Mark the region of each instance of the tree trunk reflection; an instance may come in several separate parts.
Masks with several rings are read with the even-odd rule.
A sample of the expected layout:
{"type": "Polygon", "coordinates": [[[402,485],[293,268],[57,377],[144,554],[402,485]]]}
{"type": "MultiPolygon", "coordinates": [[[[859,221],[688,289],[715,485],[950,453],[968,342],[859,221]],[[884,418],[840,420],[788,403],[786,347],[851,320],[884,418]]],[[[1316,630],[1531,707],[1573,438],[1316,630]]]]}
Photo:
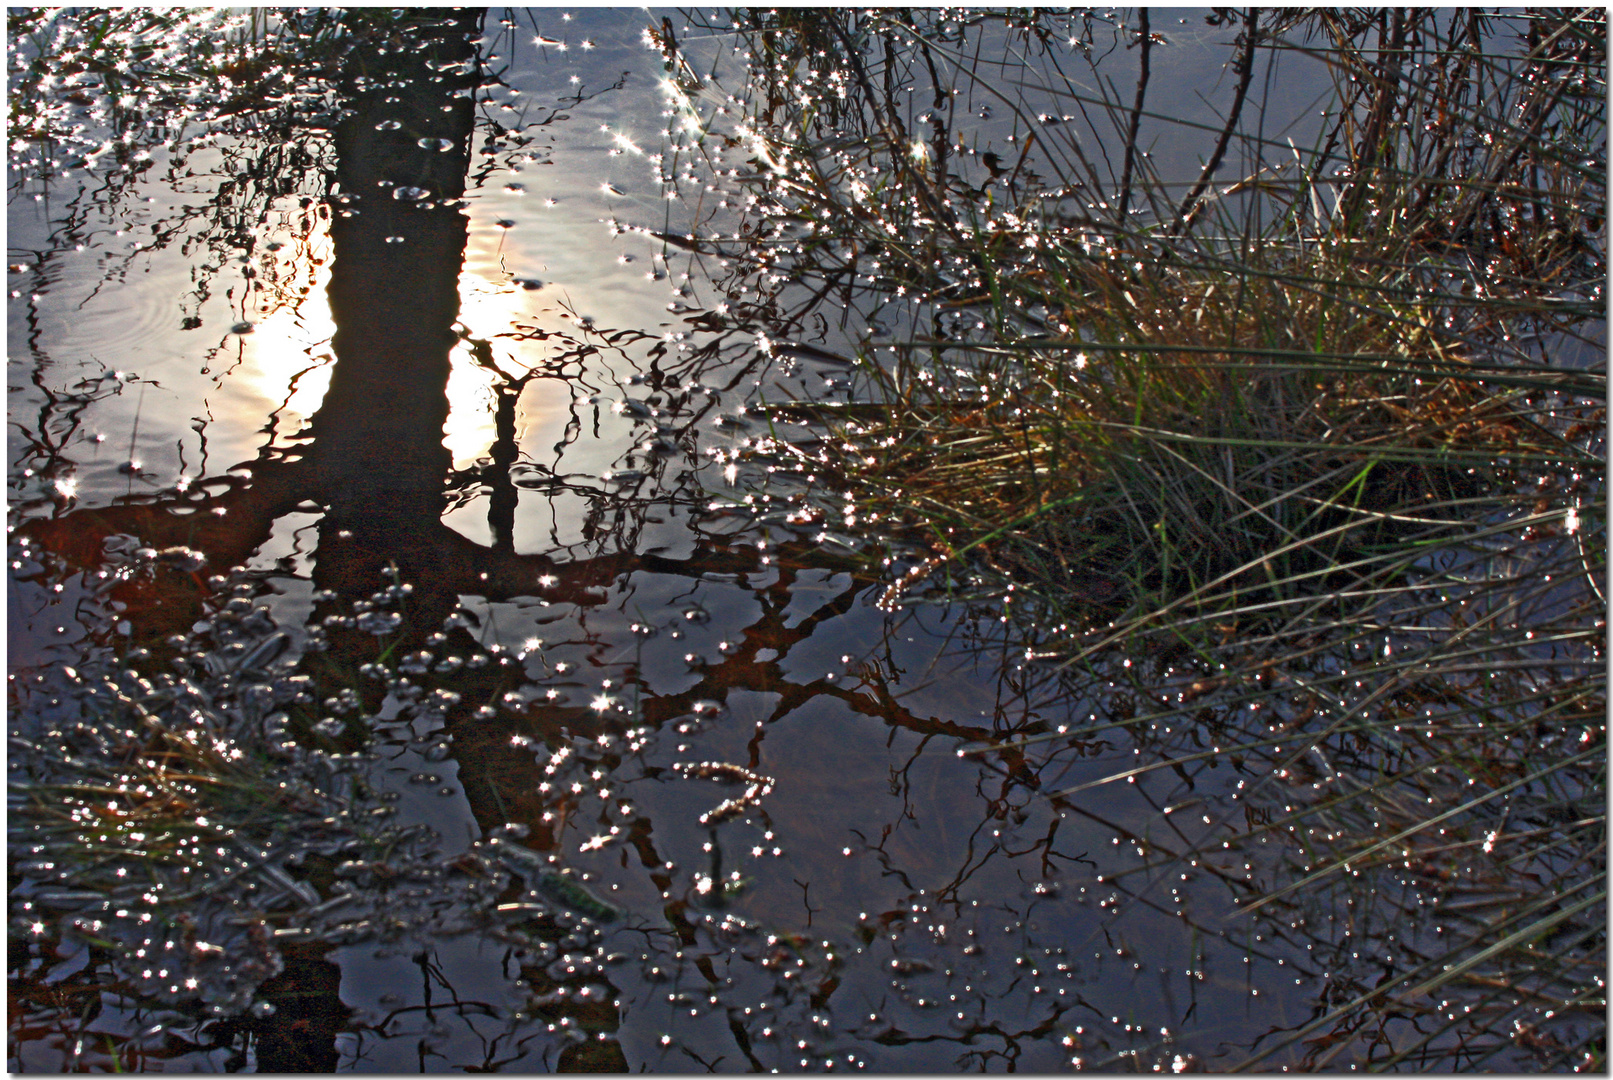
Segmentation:
{"type": "Polygon", "coordinates": [[[444,479],[452,462],[442,440],[449,409],[446,389],[459,309],[459,287],[468,223],[457,202],[464,194],[473,125],[472,100],[455,92],[474,85],[475,76],[441,74],[459,67],[473,71],[474,50],[468,35],[476,32],[481,13],[457,13],[411,40],[363,54],[350,70],[351,113],[336,130],[339,207],[330,224],[334,256],[328,292],[335,333],[332,344],[337,360],[325,399],[308,428],[310,479],[327,508],[320,525],[315,582],[351,599],[374,591],[381,567],[394,562],[406,580],[428,586],[420,600],[435,614],[453,599],[429,584],[443,580],[444,563],[454,558],[437,537],[444,504],[444,479]]]}

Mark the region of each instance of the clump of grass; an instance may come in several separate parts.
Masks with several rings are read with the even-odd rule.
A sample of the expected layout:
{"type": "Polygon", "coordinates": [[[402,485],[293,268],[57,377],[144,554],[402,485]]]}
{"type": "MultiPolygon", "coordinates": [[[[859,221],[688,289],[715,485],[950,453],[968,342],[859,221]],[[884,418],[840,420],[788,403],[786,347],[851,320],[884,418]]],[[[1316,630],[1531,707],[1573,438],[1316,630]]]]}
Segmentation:
{"type": "MultiPolygon", "coordinates": [[[[897,13],[736,15],[732,23],[753,59],[745,114],[722,145],[746,148],[753,206],[734,245],[710,245],[760,275],[795,333],[837,300],[861,380],[848,400],[773,402],[775,418],[807,422],[812,436],[767,442],[759,461],[812,481],[800,501],[885,543],[885,603],[994,590],[1029,654],[1059,668],[1082,724],[1044,741],[1049,747],[1119,726],[1168,755],[1110,780],[1193,761],[1263,766],[1242,800],[1261,804],[1264,823],[1238,835],[1243,854],[1280,840],[1264,886],[1239,898],[1250,911],[1337,910],[1352,888],[1388,927],[1430,918],[1401,903],[1418,868],[1501,899],[1470,933],[1431,933],[1386,981],[1328,1001],[1311,1024],[1261,1048],[1316,1067],[1344,1060],[1469,1064],[1524,1049],[1555,1065],[1600,1060],[1596,1031],[1546,1030],[1602,998],[1590,971],[1605,960],[1605,672],[1604,276],[1606,16],[1589,10],[1496,20],[1470,13],[1389,11],[1228,15],[1230,100],[1222,124],[1171,133],[1205,140],[1198,176],[1159,176],[1139,134],[1161,49],[1144,13],[1111,37],[1138,57],[1134,92],[1121,95],[1097,65],[1106,29],[1094,19],[897,13]],[[1288,53],[1315,56],[1333,73],[1334,97],[1308,151],[1262,133],[1259,74],[1288,53]],[[1382,1031],[1396,1008],[1435,1017],[1420,1037],[1382,1031]],[[994,129],[962,117],[961,102],[1001,109],[1012,121],[994,129]],[[1476,1014],[1449,1005],[1453,992],[1480,996],[1476,1014]]],[[[663,40],[691,114],[703,83],[672,41],[663,40]]]]}
{"type": "Polygon", "coordinates": [[[1140,617],[1222,614],[1248,606],[1301,603],[1318,589],[1403,566],[1407,545],[1466,522],[1483,494],[1516,481],[1520,464],[1561,458],[1563,447],[1514,398],[1492,392],[1455,360],[1409,354],[1388,321],[1352,318],[1348,296],[1313,297],[1270,275],[1244,282],[1240,307],[1215,303],[1216,282],[1168,271],[1148,282],[1106,278],[1069,291],[1064,307],[1085,332],[1062,346],[1018,340],[931,346],[920,378],[915,355],[871,377],[880,404],[840,420],[832,409],[811,411],[837,425],[830,446],[856,447],[832,464],[856,480],[866,509],[919,527],[939,558],[1083,597],[1102,596],[1140,617]]]}
{"type": "MultiPolygon", "coordinates": [[[[299,673],[291,640],[253,600],[256,582],[215,578],[220,594],[200,629],[168,643],[174,665],[158,671],[148,650],[95,651],[76,665],[30,679],[12,701],[8,794],[13,946],[34,957],[60,956],[69,966],[93,958],[116,976],[108,990],[181,1007],[199,1002],[211,1016],[235,1014],[248,1007],[263,982],[279,973],[286,944],[324,945],[485,933],[523,942],[538,901],[506,912],[497,901],[533,857],[498,831],[461,853],[448,854],[431,828],[398,821],[396,796],[385,792],[379,756],[370,749],[374,716],[354,717],[361,696],[352,688],[323,703],[336,714],[321,719],[311,677],[299,673]]],[[[373,595],[368,611],[384,615],[401,604],[396,589],[373,595]]],[[[374,663],[365,678],[396,677],[374,663]]],[[[406,705],[404,724],[420,711],[406,705]]]]}
{"type": "MultiPolygon", "coordinates": [[[[829,425],[819,466],[856,485],[862,506],[914,528],[943,561],[968,554],[1049,589],[1095,576],[1133,607],[1211,610],[1305,593],[1339,566],[1370,575],[1378,552],[1475,520],[1487,492],[1503,499],[1542,467],[1594,468],[1598,455],[1582,441],[1602,380],[1532,364],[1507,342],[1541,319],[1566,332],[1596,314],[1597,304],[1563,302],[1564,293],[1594,296],[1597,265],[1562,227],[1592,213],[1585,173],[1565,166],[1552,184],[1472,203],[1493,160],[1521,157],[1511,146],[1458,163],[1451,149],[1474,131],[1449,128],[1400,154],[1442,161],[1448,172],[1433,178],[1392,165],[1354,122],[1361,109],[1409,114],[1430,102],[1386,97],[1341,102],[1324,146],[1344,140],[1348,152],[1320,151],[1286,180],[1260,179],[1260,203],[1231,207],[1228,194],[1172,212],[1162,179],[1145,193],[1162,216],[1147,224],[1102,220],[1071,206],[1069,182],[997,207],[961,163],[954,172],[915,150],[851,48],[851,34],[923,50],[932,73],[946,37],[900,20],[828,29],[786,16],[752,31],[764,54],[792,59],[816,42],[826,70],[851,70],[869,98],[860,142],[787,140],[803,129],[822,135],[815,105],[795,108],[773,88],[752,132],[774,163],[774,217],[816,217],[818,233],[792,271],[845,282],[847,269],[816,257],[835,242],[863,249],[891,287],[928,297],[930,323],[906,340],[869,337],[861,343],[870,359],[886,349],[895,361],[866,363],[862,399],[841,409],[792,402],[789,411],[829,425]],[[1453,258],[1429,238],[1497,218],[1518,223],[1453,258]],[[1351,177],[1324,221],[1316,181],[1341,156],[1351,177]],[[1516,272],[1472,274],[1473,257],[1494,245],[1515,254],[1516,272]],[[1262,233],[1250,234],[1249,214],[1272,214],[1262,233]],[[1571,401],[1553,410],[1542,398],[1566,392],[1571,401]]],[[[1054,151],[1038,156],[1032,134],[1020,164],[1058,165],[1054,151]]],[[[1247,26],[1238,48],[1282,43],[1247,26]]],[[[1261,178],[1266,147],[1251,139],[1251,175],[1261,178]]],[[[1345,40],[1335,62],[1365,65],[1345,40]]]]}

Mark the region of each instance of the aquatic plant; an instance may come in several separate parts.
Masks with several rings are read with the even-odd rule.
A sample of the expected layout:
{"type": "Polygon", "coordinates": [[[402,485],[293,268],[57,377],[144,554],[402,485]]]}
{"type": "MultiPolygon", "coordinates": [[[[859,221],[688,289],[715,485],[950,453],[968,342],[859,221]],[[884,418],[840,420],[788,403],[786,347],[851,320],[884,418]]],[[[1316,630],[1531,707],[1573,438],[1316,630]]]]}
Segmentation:
{"type": "Polygon", "coordinates": [[[1517,16],[1391,11],[1213,14],[1228,36],[1230,99],[1218,124],[1174,123],[1149,103],[1151,67],[1173,43],[1140,12],[1124,23],[1051,13],[737,12],[699,27],[732,38],[746,74],[739,111],[723,106],[718,69],[660,29],[683,154],[727,193],[725,214],[703,195],[685,239],[734,263],[732,297],[766,295],[817,336],[784,356],[855,357],[846,392],[764,402],[774,426],[744,454],[752,505],[874,543],[887,604],[963,598],[1018,629],[1027,658],[1056,672],[1081,723],[1014,745],[1043,747],[1050,776],[1070,742],[1124,730],[1148,758],[1062,794],[1172,768],[1193,784],[1229,761],[1244,775],[1173,849],[1183,863],[1235,858],[1237,903],[1338,956],[1314,1019],[1264,1043],[1246,1062],[1481,1065],[1513,1052],[1555,1064],[1596,1065],[1605,957],[1605,363],[1605,14],[1586,10],[1517,16]],[[1332,87],[1306,149],[1264,127],[1286,63],[1311,57],[1332,87]],[[1164,176],[1151,157],[1163,137],[1203,141],[1197,176],[1164,176]],[[1136,55],[1134,92],[1122,95],[1097,59],[1121,49],[1136,55]],[[1379,976],[1360,972],[1363,939],[1388,932],[1379,976]]]}
{"type": "MultiPolygon", "coordinates": [[[[13,944],[40,964],[80,968],[93,956],[116,974],[115,989],[145,1001],[201,1010],[200,1018],[231,1017],[258,1001],[260,987],[283,971],[285,950],[367,941],[420,950],[458,935],[489,935],[509,948],[529,948],[616,914],[562,867],[520,844],[524,826],[500,827],[466,847],[449,843],[427,825],[398,821],[399,792],[376,745],[381,733],[431,719],[443,695],[410,694],[395,669],[412,670],[408,657],[347,671],[348,689],[318,701],[335,683],[303,674],[298,665],[325,648],[322,636],[308,635],[300,648],[254,597],[257,584],[244,575],[221,586],[212,611],[197,629],[165,645],[170,670],[161,671],[151,650],[99,651],[79,665],[32,677],[16,705],[8,778],[13,944]],[[390,689],[379,715],[360,715],[364,684],[378,680],[390,689]]],[[[409,590],[394,586],[380,590],[360,612],[360,632],[379,640],[392,635],[409,590]]]]}

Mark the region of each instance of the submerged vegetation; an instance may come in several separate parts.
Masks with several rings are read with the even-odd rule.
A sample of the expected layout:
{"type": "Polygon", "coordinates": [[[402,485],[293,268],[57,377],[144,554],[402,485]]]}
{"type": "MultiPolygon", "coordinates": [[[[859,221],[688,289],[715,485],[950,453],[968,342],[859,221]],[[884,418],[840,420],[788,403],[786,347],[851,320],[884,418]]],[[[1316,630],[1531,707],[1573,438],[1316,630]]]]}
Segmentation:
{"type": "Polygon", "coordinates": [[[1124,730],[1143,754],[1136,766],[1061,793],[1173,768],[1195,827],[1166,829],[1172,858],[1225,875],[1239,903],[1305,943],[1329,985],[1311,1021],[1264,1044],[1246,1065],[1301,1051],[1303,1064],[1488,1068],[1519,1047],[1551,1066],[1604,1067],[1605,947],[1605,12],[1585,10],[1497,17],[1476,11],[1218,12],[1232,97],[1216,123],[1173,122],[1149,94],[1175,44],[1140,12],[1121,24],[1053,14],[744,12],[705,30],[738,36],[745,84],[728,88],[662,28],[687,159],[744,187],[740,225],[711,210],[689,237],[738,266],[731,302],[762,297],[856,363],[847,392],[762,403],[775,427],[740,456],[763,519],[815,520],[864,549],[887,604],[962,599],[1017,629],[1027,657],[1057,676],[1082,723],[1034,738],[1051,779],[1072,744],[1124,730]],[[1317,123],[1282,104],[1301,59],[1331,85],[1317,123]],[[1152,152],[1184,139],[1200,148],[1197,175],[1166,174],[1152,152]],[[1096,62],[1117,49],[1136,55],[1129,95],[1096,62]],[[1197,788],[1228,762],[1242,778],[1197,788]]]}
{"type": "MultiPolygon", "coordinates": [[[[376,756],[343,750],[343,723],[335,717],[312,730],[314,680],[295,671],[296,655],[263,606],[252,603],[256,583],[244,578],[224,587],[225,601],[203,627],[178,641],[177,671],[145,678],[133,666],[147,657],[101,655],[59,672],[21,702],[32,724],[11,734],[19,769],[12,776],[12,857],[24,884],[14,906],[34,939],[55,931],[50,922],[62,912],[64,956],[98,950],[151,959],[130,969],[136,991],[172,1006],[200,1002],[203,1016],[240,1013],[283,964],[279,949],[302,940],[337,942],[375,937],[395,942],[496,927],[496,899],[510,881],[497,856],[498,841],[450,857],[429,829],[395,823],[397,795],[376,786],[376,756]],[[380,886],[355,887],[371,875],[385,875],[380,886]]],[[[383,618],[402,605],[397,588],[374,595],[371,609],[383,618]]],[[[405,724],[420,710],[407,706],[392,723],[405,724]]]]}

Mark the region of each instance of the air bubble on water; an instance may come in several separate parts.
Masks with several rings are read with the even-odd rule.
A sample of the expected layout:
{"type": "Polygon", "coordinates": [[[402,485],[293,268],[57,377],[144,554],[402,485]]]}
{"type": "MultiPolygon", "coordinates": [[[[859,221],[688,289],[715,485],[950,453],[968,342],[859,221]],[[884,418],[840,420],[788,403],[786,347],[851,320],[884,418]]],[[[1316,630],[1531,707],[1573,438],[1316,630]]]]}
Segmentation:
{"type": "Polygon", "coordinates": [[[417,145],[424,149],[429,149],[444,152],[453,149],[454,145],[453,141],[445,138],[428,138],[417,139],[417,145]]]}
{"type": "Polygon", "coordinates": [[[244,321],[236,323],[232,326],[230,332],[239,335],[246,335],[254,332],[254,324],[249,321],[244,321]]]}
{"type": "Polygon", "coordinates": [[[376,636],[382,636],[393,632],[401,625],[403,618],[399,613],[387,611],[372,611],[359,616],[355,621],[356,628],[376,636]]]}
{"type": "Polygon", "coordinates": [[[406,201],[418,201],[430,197],[430,191],[425,188],[410,186],[396,188],[393,193],[394,199],[406,201]]]}

